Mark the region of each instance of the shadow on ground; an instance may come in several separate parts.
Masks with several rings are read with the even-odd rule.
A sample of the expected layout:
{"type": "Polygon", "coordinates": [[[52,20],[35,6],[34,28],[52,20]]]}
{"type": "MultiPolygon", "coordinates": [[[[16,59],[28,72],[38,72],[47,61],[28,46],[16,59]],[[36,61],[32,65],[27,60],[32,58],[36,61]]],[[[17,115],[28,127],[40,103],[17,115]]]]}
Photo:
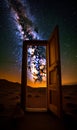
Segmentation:
{"type": "Polygon", "coordinates": [[[7,128],[9,130],[32,130],[30,129],[35,130],[77,130],[77,125],[76,127],[77,120],[76,120],[70,115],[68,115],[64,114],[63,119],[59,119],[50,112],[49,111],[47,112],[23,112],[20,107],[21,106],[17,105],[14,110],[12,114],[7,118],[5,117],[7,116],[1,117],[0,118],[0,130],[6,129],[7,128]]]}

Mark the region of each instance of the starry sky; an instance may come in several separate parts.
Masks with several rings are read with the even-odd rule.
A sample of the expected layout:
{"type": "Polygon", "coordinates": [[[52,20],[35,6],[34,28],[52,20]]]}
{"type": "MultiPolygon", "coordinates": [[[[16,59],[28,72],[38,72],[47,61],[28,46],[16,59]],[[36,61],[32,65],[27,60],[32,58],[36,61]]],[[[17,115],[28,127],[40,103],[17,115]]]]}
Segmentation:
{"type": "Polygon", "coordinates": [[[11,3],[11,0],[0,0],[0,78],[5,79],[16,82],[21,82],[21,71],[22,51],[22,47],[23,39],[29,40],[33,39],[48,40],[56,25],[60,26],[59,27],[59,36],[60,48],[61,64],[61,68],[62,84],[70,84],[77,83],[77,7],[76,0],[62,0],[64,1],[56,0],[53,1],[51,0],[13,0],[21,3],[20,5],[16,5],[20,7],[17,10],[15,5],[14,7],[14,3],[11,3]],[[21,20],[21,19],[25,17],[25,28],[21,20]]]}

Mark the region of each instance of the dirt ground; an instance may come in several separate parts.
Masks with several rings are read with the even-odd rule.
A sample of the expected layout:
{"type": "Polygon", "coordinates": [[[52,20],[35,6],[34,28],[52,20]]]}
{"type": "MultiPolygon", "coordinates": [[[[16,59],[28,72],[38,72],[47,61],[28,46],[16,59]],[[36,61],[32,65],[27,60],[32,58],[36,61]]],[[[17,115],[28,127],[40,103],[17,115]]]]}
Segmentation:
{"type": "MultiPolygon", "coordinates": [[[[77,123],[77,87],[76,85],[68,86],[63,86],[62,88],[62,92],[63,108],[64,116],[63,123],[59,122],[60,121],[53,117],[55,116],[51,116],[51,120],[50,119],[50,115],[49,113],[45,114],[42,113],[38,114],[38,113],[33,115],[33,113],[24,113],[20,108],[20,102],[21,88],[20,84],[16,83],[9,82],[6,81],[0,82],[0,129],[4,128],[13,129],[13,125],[14,127],[14,129],[19,129],[23,128],[23,130],[26,128],[28,130],[29,130],[28,127],[31,128],[31,127],[39,129],[40,127],[40,130],[43,128],[49,130],[51,128],[55,128],[55,130],[56,130],[58,126],[59,130],[61,126],[62,129],[64,128],[69,130],[71,129],[75,130],[74,125],[75,127],[75,120],[77,123]],[[48,122],[52,121],[53,123],[47,124],[50,126],[48,127],[41,124],[44,123],[44,124],[48,123],[47,119],[51,121],[48,122]],[[25,122],[29,123],[28,124],[27,123],[25,127],[25,122]],[[37,126],[36,126],[34,122],[36,122],[37,126]],[[39,122],[43,122],[41,123],[39,125],[39,122]],[[34,120],[33,122],[32,124],[32,120],[34,120]],[[73,127],[72,127],[71,125],[73,125],[73,127]],[[37,119],[37,123],[36,121],[37,119]],[[44,121],[42,121],[43,119],[44,121]],[[57,125],[55,124],[57,123],[57,125]],[[38,126],[38,128],[36,127],[38,126]],[[44,119],[45,117],[45,120],[44,119]],[[54,127],[53,125],[54,124],[54,127]],[[56,128],[55,126],[56,125],[56,128]],[[69,126],[69,129],[68,127],[69,126]],[[71,126],[71,128],[70,127],[71,126]]],[[[39,106],[40,103],[40,107],[46,107],[46,106],[47,101],[42,99],[46,99],[45,93],[47,92],[44,90],[39,91],[41,90],[34,92],[33,90],[33,93],[31,92],[32,90],[29,90],[27,104],[28,102],[28,107],[33,106],[33,107],[38,106],[39,106]],[[41,104],[40,102],[41,100],[41,104]]]]}

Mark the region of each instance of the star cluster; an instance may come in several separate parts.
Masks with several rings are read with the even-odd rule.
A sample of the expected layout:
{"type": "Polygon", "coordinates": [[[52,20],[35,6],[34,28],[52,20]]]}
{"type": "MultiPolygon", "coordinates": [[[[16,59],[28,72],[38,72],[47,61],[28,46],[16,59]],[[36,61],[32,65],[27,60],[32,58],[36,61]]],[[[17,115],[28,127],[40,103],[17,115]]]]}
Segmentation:
{"type": "Polygon", "coordinates": [[[28,46],[28,50],[27,61],[27,72],[29,76],[27,77],[29,78],[33,81],[31,82],[39,82],[46,81],[46,48],[43,46],[30,46],[32,45],[28,46]]]}

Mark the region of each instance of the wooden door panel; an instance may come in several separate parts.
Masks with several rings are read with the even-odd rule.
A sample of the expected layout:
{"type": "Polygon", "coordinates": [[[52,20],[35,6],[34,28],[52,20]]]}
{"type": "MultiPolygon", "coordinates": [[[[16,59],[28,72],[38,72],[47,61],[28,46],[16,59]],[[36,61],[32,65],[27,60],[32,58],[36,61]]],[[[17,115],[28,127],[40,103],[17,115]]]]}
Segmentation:
{"type": "Polygon", "coordinates": [[[61,104],[62,106],[61,101],[62,100],[61,93],[61,79],[60,64],[60,54],[59,47],[58,32],[58,27],[56,27],[52,34],[52,36],[50,38],[48,42],[48,47],[47,49],[48,53],[47,51],[48,57],[48,106],[49,110],[53,112],[53,113],[59,117],[61,117],[61,113],[62,109],[61,104]]]}

